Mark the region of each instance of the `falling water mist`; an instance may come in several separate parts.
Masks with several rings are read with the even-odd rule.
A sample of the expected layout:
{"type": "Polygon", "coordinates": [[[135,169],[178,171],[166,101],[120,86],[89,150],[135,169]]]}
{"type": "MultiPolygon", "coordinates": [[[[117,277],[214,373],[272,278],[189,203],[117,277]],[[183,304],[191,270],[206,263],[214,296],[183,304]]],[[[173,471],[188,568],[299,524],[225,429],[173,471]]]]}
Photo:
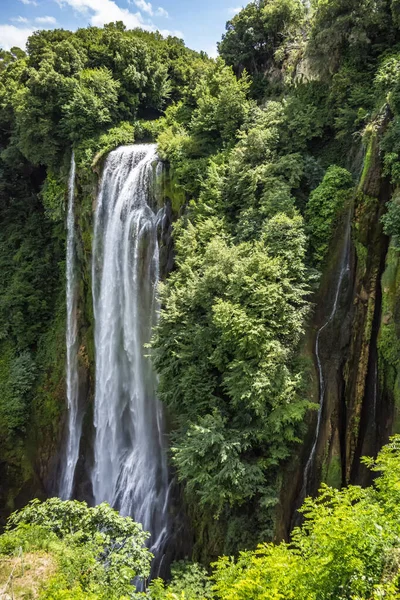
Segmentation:
{"type": "Polygon", "coordinates": [[[144,144],[122,147],[110,153],[106,161],[96,207],[93,249],[93,296],[95,320],[95,341],[96,363],[94,467],[92,473],[93,494],[96,503],[107,501],[124,515],[129,515],[151,532],[150,547],[156,556],[161,553],[168,534],[167,504],[168,500],[168,473],[163,436],[163,416],[162,407],[156,396],[156,378],[147,347],[157,318],[157,287],[159,279],[159,251],[157,229],[163,212],[157,210],[154,194],[156,175],[160,168],[154,144],[144,144]]]}
{"type": "Polygon", "coordinates": [[[67,437],[62,471],[59,489],[59,496],[63,499],[68,499],[72,497],[75,471],[79,455],[79,447],[82,430],[82,417],[79,408],[78,348],[77,319],[78,284],[77,277],[75,223],[74,209],[75,167],[74,153],[72,154],[68,188],[67,237],[66,272],[66,308],[67,312],[66,335],[66,379],[68,416],[67,421],[67,437]]]}

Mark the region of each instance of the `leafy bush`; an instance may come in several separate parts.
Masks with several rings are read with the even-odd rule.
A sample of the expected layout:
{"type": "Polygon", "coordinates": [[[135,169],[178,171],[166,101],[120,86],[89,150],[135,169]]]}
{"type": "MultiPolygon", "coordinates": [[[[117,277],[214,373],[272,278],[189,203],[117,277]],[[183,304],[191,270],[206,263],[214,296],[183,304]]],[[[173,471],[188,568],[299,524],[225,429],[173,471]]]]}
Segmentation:
{"type": "Polygon", "coordinates": [[[315,266],[320,266],[326,256],[333,233],[335,223],[341,211],[345,206],[346,202],[351,196],[354,184],[351,174],[347,170],[333,165],[329,167],[320,185],[311,193],[306,210],[306,220],[310,238],[310,243],[313,262],[315,266]]]}
{"type": "Polygon", "coordinates": [[[262,545],[254,552],[242,552],[237,560],[225,557],[216,562],[213,576],[216,580],[215,593],[220,600],[247,600],[252,597],[264,600],[290,600],[355,599],[360,600],[384,598],[398,598],[400,590],[400,574],[398,554],[398,543],[400,531],[399,494],[400,484],[400,437],[395,437],[379,454],[376,461],[368,460],[367,464],[379,474],[374,488],[362,489],[353,485],[341,491],[323,486],[317,499],[307,498],[301,510],[305,518],[304,526],[294,530],[290,544],[262,545]]]}
{"type": "Polygon", "coordinates": [[[393,237],[396,243],[399,244],[400,232],[400,197],[396,195],[387,203],[387,212],[382,216],[381,221],[383,225],[384,233],[389,236],[393,237]]]}
{"type": "Polygon", "coordinates": [[[57,535],[61,539],[68,535],[77,536],[79,543],[83,544],[93,540],[103,547],[104,556],[102,560],[108,562],[125,560],[127,565],[136,570],[135,574],[142,577],[146,575],[149,566],[150,554],[143,546],[148,535],[142,528],[128,517],[122,517],[106,503],[90,508],[84,502],[72,501],[62,501],[57,498],[52,498],[44,502],[33,500],[24,508],[12,514],[7,521],[7,532],[23,524],[34,524],[46,528],[57,535]],[[112,552],[117,552],[116,556],[111,559],[112,552]]]}
{"type": "Polygon", "coordinates": [[[0,555],[9,555],[7,556],[18,555],[19,551],[28,552],[34,550],[41,550],[48,551],[57,541],[57,537],[53,532],[49,532],[48,528],[37,525],[27,524],[21,523],[17,528],[11,531],[7,531],[0,536],[0,555]]]}
{"type": "Polygon", "coordinates": [[[46,179],[42,188],[40,196],[43,204],[46,216],[51,220],[55,222],[62,222],[65,215],[65,203],[67,191],[67,186],[66,181],[61,181],[59,177],[53,172],[50,170],[47,174],[46,179]]]}
{"type": "Polygon", "coordinates": [[[36,366],[29,351],[24,351],[19,356],[14,356],[10,359],[9,376],[3,388],[3,395],[0,401],[0,422],[5,423],[9,432],[24,431],[26,426],[29,413],[29,404],[32,394],[33,385],[36,379],[36,366]]]}
{"type": "Polygon", "coordinates": [[[150,584],[148,594],[152,600],[175,600],[179,598],[181,600],[212,600],[213,596],[212,585],[205,569],[200,565],[196,563],[186,563],[182,561],[172,565],[171,572],[171,579],[167,584],[161,579],[154,579],[150,584]]]}
{"type": "Polygon", "coordinates": [[[74,590],[78,593],[95,592],[102,598],[116,599],[132,593],[135,588],[133,582],[135,578],[146,578],[149,574],[152,555],[144,545],[148,535],[142,528],[128,517],[122,517],[106,503],[90,509],[85,503],[74,501],[62,501],[57,498],[53,498],[44,502],[33,500],[24,508],[12,514],[7,521],[6,533],[0,536],[0,553],[12,555],[19,546],[27,550],[47,550],[56,556],[59,567],[59,571],[56,580],[52,582],[44,597],[49,599],[54,590],[62,598],[61,592],[67,589],[74,590]]]}
{"type": "Polygon", "coordinates": [[[389,2],[378,0],[315,0],[312,25],[308,47],[308,52],[319,71],[325,74],[336,72],[340,66],[346,63],[354,65],[359,69],[367,68],[369,62],[378,55],[384,45],[394,45],[398,39],[398,31],[390,13],[389,2]]]}
{"type": "Polygon", "coordinates": [[[88,137],[77,146],[76,151],[76,161],[80,171],[81,178],[84,179],[84,173],[88,177],[92,175],[92,171],[110,151],[121,145],[126,145],[134,143],[135,127],[129,123],[123,122],[117,127],[112,127],[104,133],[93,137],[88,137]]]}

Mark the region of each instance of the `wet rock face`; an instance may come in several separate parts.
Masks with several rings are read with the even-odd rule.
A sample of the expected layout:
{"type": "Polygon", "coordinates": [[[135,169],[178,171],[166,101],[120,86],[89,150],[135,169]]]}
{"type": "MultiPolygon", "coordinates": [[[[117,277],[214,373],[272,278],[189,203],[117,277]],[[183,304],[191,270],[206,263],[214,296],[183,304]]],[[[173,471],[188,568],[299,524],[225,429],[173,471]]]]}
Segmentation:
{"type": "MultiPolygon", "coordinates": [[[[389,427],[384,439],[379,431],[381,430],[379,403],[379,362],[377,356],[377,340],[382,302],[381,280],[387,248],[387,240],[382,232],[380,220],[390,193],[388,182],[382,181],[376,202],[369,202],[368,209],[363,212],[362,197],[355,216],[362,225],[359,230],[363,237],[363,245],[367,250],[365,266],[361,269],[359,264],[356,273],[356,287],[354,297],[354,316],[352,324],[351,344],[345,370],[345,393],[346,419],[344,424],[345,438],[345,483],[368,483],[365,478],[371,478],[360,464],[360,457],[366,454],[375,455],[390,434],[389,427]]],[[[374,192],[377,184],[373,182],[374,192]]]]}
{"type": "MultiPolygon", "coordinates": [[[[330,329],[330,335],[325,341],[325,347],[321,353],[321,361],[325,365],[327,386],[326,410],[314,475],[314,493],[320,481],[339,486],[359,481],[360,469],[360,457],[366,452],[375,454],[383,443],[372,430],[380,428],[378,415],[372,413],[377,410],[377,338],[381,301],[380,280],[382,273],[387,244],[381,229],[380,220],[387,197],[387,184],[382,181],[378,198],[357,194],[352,226],[353,252],[348,289],[344,291],[337,316],[330,329]],[[367,252],[361,262],[359,254],[360,244],[367,252]]],[[[374,192],[377,188],[375,179],[370,179],[374,192]]],[[[373,169],[376,174],[376,164],[373,169]]]]}
{"type": "Polygon", "coordinates": [[[353,214],[351,207],[347,207],[343,215],[330,251],[330,260],[325,269],[316,301],[316,308],[307,328],[302,354],[309,364],[308,381],[308,392],[310,400],[316,403],[316,409],[308,415],[307,431],[300,453],[289,465],[288,472],[284,474],[282,507],[279,511],[278,520],[277,538],[288,537],[291,529],[301,521],[301,517],[297,512],[305,497],[316,493],[322,480],[333,486],[340,487],[344,478],[343,469],[344,442],[343,437],[343,424],[345,417],[343,398],[345,386],[343,372],[351,338],[351,325],[353,317],[353,306],[355,262],[355,254],[349,227],[353,214]]]}
{"type": "Polygon", "coordinates": [[[336,314],[320,335],[319,344],[320,369],[316,355],[316,339],[320,330],[328,320],[334,296],[345,233],[344,225],[338,228],[329,253],[330,259],[324,270],[319,291],[315,300],[316,309],[307,329],[302,353],[310,366],[308,397],[319,404],[321,397],[321,370],[323,375],[325,389],[317,442],[314,437],[318,426],[318,412],[310,413],[301,453],[291,461],[283,475],[281,505],[278,510],[276,534],[278,539],[288,536],[291,529],[301,518],[296,511],[304,497],[304,473],[315,443],[315,455],[308,477],[307,494],[316,494],[321,481],[337,487],[351,483],[366,485],[371,482],[371,473],[359,462],[363,455],[374,456],[396,428],[395,382],[398,378],[397,369],[390,366],[390,359],[385,361],[382,350],[382,329],[391,327],[395,320],[396,304],[393,281],[398,281],[396,273],[400,273],[398,262],[389,269],[392,281],[386,292],[381,283],[382,277],[389,279],[387,262],[388,240],[382,231],[380,220],[392,192],[389,182],[383,177],[379,154],[379,136],[384,130],[386,121],[382,122],[375,138],[371,142],[358,191],[355,196],[351,224],[351,246],[348,277],[340,292],[336,314]]]}

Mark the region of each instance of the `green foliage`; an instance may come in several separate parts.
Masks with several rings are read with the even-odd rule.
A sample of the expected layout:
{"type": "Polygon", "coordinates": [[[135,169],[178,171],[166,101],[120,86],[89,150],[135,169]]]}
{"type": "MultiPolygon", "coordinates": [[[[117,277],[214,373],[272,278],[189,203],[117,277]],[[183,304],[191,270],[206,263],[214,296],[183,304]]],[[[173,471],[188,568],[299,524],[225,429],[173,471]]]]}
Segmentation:
{"type": "MultiPolygon", "coordinates": [[[[237,138],[238,131],[245,121],[249,110],[249,105],[246,99],[248,88],[248,83],[246,79],[237,80],[231,69],[227,67],[220,60],[203,72],[193,93],[194,99],[188,97],[185,104],[180,103],[168,109],[166,113],[166,127],[159,139],[161,155],[169,157],[179,149],[180,153],[186,158],[196,158],[207,156],[216,151],[234,143],[237,138]]],[[[176,153],[173,162],[177,162],[176,153]]]]}
{"type": "Polygon", "coordinates": [[[197,563],[186,563],[181,561],[172,565],[171,570],[171,579],[167,584],[161,579],[156,579],[151,582],[148,594],[151,600],[212,600],[213,596],[211,582],[205,569],[197,563]]]}
{"type": "MultiPolygon", "coordinates": [[[[395,235],[390,244],[386,259],[385,271],[382,276],[382,314],[378,340],[378,345],[380,365],[381,370],[385,375],[385,383],[389,395],[396,404],[396,414],[398,410],[400,359],[400,341],[396,316],[398,313],[400,300],[399,295],[400,272],[399,265],[399,252],[395,235]]],[[[397,431],[398,424],[397,420],[395,426],[397,431]]]]}
{"type": "Polygon", "coordinates": [[[293,531],[290,543],[262,544],[254,551],[242,551],[236,559],[226,556],[220,558],[213,566],[213,571],[210,578],[194,564],[182,573],[173,568],[172,581],[167,585],[156,579],[150,586],[149,595],[153,600],[193,600],[213,597],[220,600],[247,600],[255,598],[263,600],[359,600],[398,599],[400,594],[400,566],[398,545],[400,530],[400,437],[396,436],[381,450],[376,459],[362,459],[377,476],[374,486],[366,489],[354,486],[339,490],[323,485],[316,499],[307,498],[300,510],[304,516],[304,524],[293,531]]]}
{"type": "Polygon", "coordinates": [[[204,70],[193,93],[189,94],[184,100],[168,108],[165,117],[160,124],[160,133],[158,139],[158,145],[160,157],[170,162],[170,179],[173,184],[174,192],[178,197],[184,194],[197,198],[201,188],[201,183],[208,168],[208,158],[214,153],[220,153],[220,162],[224,161],[222,153],[232,148],[240,135],[240,128],[244,125],[252,106],[247,100],[248,81],[244,79],[237,80],[232,71],[220,61],[204,70]]]}
{"type": "Polygon", "coordinates": [[[99,130],[97,129],[102,129],[113,121],[113,112],[117,104],[118,98],[119,83],[113,79],[112,74],[108,69],[102,68],[97,69],[88,69],[82,70],[79,74],[79,80],[73,92],[72,98],[62,108],[63,116],[61,122],[61,127],[67,131],[72,141],[78,141],[91,136],[99,130]]]}
{"type": "MultiPolygon", "coordinates": [[[[6,532],[0,538],[0,556],[15,556],[27,552],[45,552],[56,559],[57,570],[50,580],[43,580],[39,600],[66,599],[115,600],[127,597],[149,598],[153,600],[246,600],[254,598],[266,600],[373,600],[384,598],[395,600],[400,596],[400,562],[399,557],[400,517],[400,436],[394,436],[375,459],[366,458],[362,461],[377,475],[373,487],[363,489],[355,485],[339,490],[323,485],[316,499],[307,498],[300,510],[304,517],[303,525],[294,529],[290,543],[262,544],[254,551],[241,551],[237,558],[223,556],[213,566],[211,576],[198,564],[177,563],[172,566],[170,582],[154,579],[146,592],[135,595],[131,580],[132,571],[124,569],[125,561],[133,562],[130,550],[125,554],[125,543],[138,549],[147,535],[130,519],[121,517],[106,504],[92,509],[75,501],[63,502],[55,498],[43,503],[35,501],[10,517],[6,532]],[[115,561],[113,554],[122,554],[122,562],[115,561]]],[[[141,547],[133,569],[148,573],[149,552],[141,547]]]]}
{"type": "Polygon", "coordinates": [[[256,494],[269,496],[271,492],[266,481],[266,470],[274,467],[288,455],[290,444],[296,440],[296,431],[308,404],[299,394],[301,378],[299,373],[292,373],[289,367],[291,356],[300,336],[307,306],[304,297],[307,292],[303,262],[305,241],[300,217],[291,218],[279,213],[265,224],[260,240],[235,245],[223,228],[223,222],[216,218],[199,218],[176,231],[177,271],[171,275],[161,292],[164,307],[154,344],[155,364],[160,376],[159,394],[179,423],[173,453],[180,477],[187,482],[188,489],[197,493],[203,503],[213,505],[218,512],[227,503],[240,503],[256,494]]]}
{"type": "Polygon", "coordinates": [[[171,195],[189,200],[188,210],[175,226],[176,269],[161,288],[162,312],[153,345],[155,365],[159,374],[159,394],[170,410],[172,421],[172,457],[192,505],[200,503],[195,518],[204,523],[215,513],[225,523],[227,548],[237,548],[239,538],[248,545],[271,533],[273,508],[276,503],[278,468],[289,455],[301,432],[301,423],[310,404],[303,392],[303,378],[296,354],[307,312],[308,274],[305,265],[306,240],[303,221],[296,207],[301,188],[303,208],[311,188],[321,179],[321,167],[313,162],[313,173],[309,178],[304,168],[312,161],[305,157],[309,141],[321,136],[325,118],[317,105],[311,110],[303,87],[284,100],[270,100],[261,107],[246,99],[248,80],[235,80],[230,70],[219,62],[207,69],[194,91],[168,109],[160,127],[159,152],[170,165],[171,195]],[[253,524],[248,523],[250,513],[254,515],[253,524]]]}
{"type": "Polygon", "coordinates": [[[172,89],[178,97],[178,82],[187,87],[190,75],[207,63],[206,57],[186,49],[181,40],[174,38],[163,39],[159,34],[151,34],[139,30],[127,31],[122,23],[108,24],[102,29],[91,27],[73,33],[61,30],[35,32],[28,42],[28,54],[16,53],[4,56],[0,81],[0,122],[6,121],[8,141],[12,147],[17,146],[24,156],[34,164],[44,164],[56,169],[59,165],[66,148],[73,142],[79,142],[99,134],[123,121],[132,122],[141,114],[157,115],[167,101],[172,89]]]}
{"type": "Polygon", "coordinates": [[[69,587],[65,579],[58,577],[46,585],[39,598],[41,600],[99,600],[105,597],[84,589],[80,586],[69,587]]]}
{"type": "MultiPolygon", "coordinates": [[[[222,58],[214,61],[187,49],[181,40],[139,30],[127,31],[122,22],[72,31],[39,31],[29,38],[26,54],[16,48],[0,53],[0,338],[0,426],[1,476],[17,464],[22,472],[31,454],[45,462],[57,443],[64,399],[64,241],[63,226],[68,165],[73,145],[78,167],[76,214],[85,327],[92,327],[88,266],[90,262],[93,191],[105,154],[120,144],[158,139],[160,157],[169,164],[167,194],[177,219],[174,231],[176,267],[163,286],[161,319],[154,339],[154,358],[160,377],[160,396],[170,410],[172,458],[186,490],[196,522],[216,554],[225,542],[228,548],[250,547],[271,533],[280,471],[300,438],[309,395],[304,385],[305,373],[297,354],[307,314],[310,276],[305,264],[321,268],[338,218],[353,190],[353,177],[344,166],[360,172],[355,156],[363,128],[373,132],[365,163],[367,172],[374,140],[384,131],[381,154],[386,173],[395,185],[400,179],[400,134],[398,78],[399,0],[314,0],[310,9],[300,0],[256,0],[230,21],[219,47],[222,58]]],[[[62,598],[68,585],[76,597],[97,593],[75,573],[95,569],[98,533],[88,535],[85,554],[75,531],[62,533],[82,550],[66,556],[68,565],[45,593],[62,598]]],[[[284,565],[304,569],[300,556],[284,545],[273,551],[263,549],[257,560],[265,560],[273,598],[306,593],[305,579],[291,581],[284,565]],[[283,565],[277,581],[273,572],[274,560],[283,565]]],[[[383,329],[384,351],[394,365],[398,358],[394,323],[383,329]]],[[[393,199],[383,220],[385,231],[395,238],[399,225],[397,201],[393,199]]],[[[187,575],[177,574],[169,588],[155,583],[152,594],[188,595],[177,583],[187,575]]],[[[330,597],[361,596],[367,592],[356,582],[349,592],[336,588],[330,597]]],[[[248,595],[266,586],[255,571],[248,595]]],[[[366,262],[366,246],[361,236],[357,240],[358,256],[366,262]]],[[[90,331],[83,345],[91,359],[90,331]]],[[[333,551],[344,561],[344,550],[339,544],[333,551]]],[[[64,528],[53,510],[49,519],[64,528]]],[[[330,502],[342,505],[345,497],[331,498],[330,502]]],[[[194,582],[193,598],[203,594],[194,582]]],[[[120,584],[110,576],[115,595],[120,584]]],[[[359,572],[353,560],[348,569],[359,572]]]]}
{"type": "Polygon", "coordinates": [[[346,201],[350,198],[354,184],[351,174],[345,169],[335,166],[331,166],[327,171],[321,184],[311,193],[306,212],[307,223],[310,234],[310,243],[313,261],[316,266],[320,266],[326,256],[333,233],[334,227],[341,210],[345,207],[346,201]]]}
{"type": "MultiPolygon", "coordinates": [[[[12,164],[0,159],[0,218],[2,225],[0,233],[0,442],[0,477],[2,484],[0,491],[0,503],[3,511],[6,505],[11,508],[13,499],[32,476],[33,446],[27,451],[26,440],[38,431],[44,436],[48,435],[47,423],[53,428],[57,422],[53,410],[51,419],[37,423],[33,415],[40,396],[38,389],[47,377],[50,365],[63,356],[65,320],[62,324],[62,337],[57,339],[57,347],[48,360],[38,359],[38,348],[43,348],[44,337],[49,330],[57,302],[63,269],[59,266],[65,255],[62,246],[63,234],[57,221],[48,219],[47,215],[58,220],[59,204],[63,199],[53,179],[47,193],[55,201],[44,210],[38,194],[43,174],[34,170],[16,152],[12,164]]],[[[65,373],[64,362],[61,370],[56,374],[63,380],[65,373]]],[[[49,404],[53,406],[59,402],[59,398],[54,396],[49,404]]],[[[46,395],[55,388],[45,385],[46,395]]]]}
{"type": "Polygon", "coordinates": [[[365,68],[371,58],[376,58],[384,47],[389,47],[399,41],[398,27],[393,23],[388,1],[382,0],[314,0],[313,5],[314,10],[308,48],[308,54],[316,65],[318,69],[324,73],[333,73],[347,61],[358,68],[365,68]]]}
{"type": "Polygon", "coordinates": [[[135,128],[130,124],[126,122],[122,122],[118,127],[114,127],[99,135],[92,137],[88,137],[77,146],[76,151],[76,161],[77,165],[80,170],[81,179],[85,180],[85,175],[89,181],[93,173],[93,169],[97,167],[106,154],[120,145],[132,144],[134,142],[135,128]]]}
{"type": "Polygon", "coordinates": [[[263,0],[251,2],[229,21],[226,25],[226,32],[218,46],[221,55],[228,65],[232,66],[237,74],[241,75],[245,69],[252,77],[252,86],[254,94],[259,97],[265,90],[267,82],[266,73],[282,63],[279,59],[288,44],[293,42],[298,35],[305,15],[304,4],[299,0],[263,0]]]}
{"type": "Polygon", "coordinates": [[[55,555],[59,568],[56,578],[51,582],[43,597],[52,599],[51,593],[57,593],[55,597],[65,597],[60,593],[69,590],[79,598],[85,593],[97,593],[99,598],[115,599],[131,595],[135,588],[133,584],[134,578],[145,578],[149,575],[151,555],[144,545],[148,535],[142,528],[128,517],[122,517],[105,503],[90,509],[85,503],[74,501],[64,501],[54,498],[42,503],[35,499],[23,509],[12,514],[8,520],[5,534],[0,537],[0,554],[13,554],[22,547],[24,551],[45,550],[55,555]]]}
{"type": "Polygon", "coordinates": [[[328,109],[332,116],[337,138],[344,138],[350,134],[354,134],[362,129],[370,116],[376,102],[376,96],[369,80],[371,75],[353,66],[345,64],[333,75],[328,98],[327,99],[328,109]]]}
{"type": "MultiPolygon", "coordinates": [[[[314,3],[309,13],[297,2],[252,2],[227,24],[227,32],[219,46],[221,55],[237,74],[250,73],[250,93],[261,100],[259,107],[243,96],[235,103],[235,83],[226,98],[219,93],[220,66],[210,67],[193,92],[167,109],[158,142],[162,157],[170,163],[172,182],[188,203],[188,210],[175,226],[176,270],[162,287],[163,309],[154,344],[156,366],[160,375],[160,395],[172,413],[172,456],[192,504],[200,502],[197,518],[206,522],[206,510],[218,514],[221,522],[226,518],[239,540],[237,522],[252,530],[244,506],[254,515],[255,529],[268,531],[259,515],[267,515],[276,498],[276,468],[289,455],[300,432],[299,424],[309,404],[303,395],[302,370],[296,363],[297,346],[307,307],[294,309],[299,319],[296,324],[277,298],[289,299],[288,290],[280,287],[279,275],[292,266],[290,290],[306,292],[308,279],[303,248],[308,247],[310,267],[322,267],[337,223],[352,196],[360,164],[351,164],[353,174],[347,169],[357,151],[361,131],[375,116],[379,103],[395,84],[395,76],[387,83],[381,55],[389,41],[398,38],[387,3],[379,1],[328,0],[314,3]],[[292,45],[299,48],[298,62],[293,64],[293,77],[285,78],[285,63],[293,53],[292,45]],[[227,131],[219,116],[219,106],[225,107],[221,114],[241,115],[227,131]],[[311,39],[303,61],[302,44],[308,34],[311,39]],[[299,208],[305,216],[307,239],[304,234],[299,208]],[[278,268],[272,276],[270,258],[278,268]],[[270,312],[270,301],[279,310],[270,312]],[[383,93],[382,85],[393,86],[383,93]]],[[[397,145],[391,146],[392,155],[397,160],[397,145]]],[[[250,544],[261,538],[256,530],[250,544]]],[[[384,117],[382,113],[375,127],[377,131],[384,117]]],[[[288,304],[295,306],[301,294],[288,304]]],[[[223,81],[231,81],[226,71],[223,81]]]]}
{"type": "Polygon", "coordinates": [[[384,174],[390,177],[392,182],[396,185],[400,182],[400,164],[399,159],[400,141],[400,122],[399,118],[400,110],[400,88],[398,79],[398,75],[400,67],[400,56],[398,51],[384,53],[375,77],[375,88],[384,105],[381,113],[392,117],[385,128],[384,134],[381,143],[381,148],[383,152],[384,174]]]}
{"type": "Polygon", "coordinates": [[[384,233],[389,236],[394,238],[395,243],[399,246],[400,236],[400,197],[396,194],[387,204],[387,212],[382,216],[381,221],[383,225],[384,233]]]}
{"type": "Polygon", "coordinates": [[[44,208],[46,217],[55,222],[59,222],[63,221],[65,214],[65,203],[67,192],[67,185],[65,181],[61,181],[52,171],[48,171],[47,176],[41,191],[41,198],[44,208]]]}
{"type": "Polygon", "coordinates": [[[399,159],[400,141],[400,120],[397,115],[389,124],[381,143],[381,147],[383,151],[384,173],[385,175],[390,176],[392,183],[396,185],[400,182],[400,163],[399,159]]]}
{"type": "Polygon", "coordinates": [[[197,105],[193,111],[189,127],[199,151],[209,153],[216,145],[225,145],[234,140],[238,130],[245,121],[248,109],[246,95],[249,85],[246,79],[235,80],[231,70],[223,65],[222,61],[217,61],[213,69],[206,72],[205,77],[201,79],[194,93],[197,105]]]}
{"type": "Polygon", "coordinates": [[[36,378],[36,368],[29,351],[25,351],[17,356],[3,355],[2,362],[7,360],[9,371],[8,376],[3,383],[2,390],[2,396],[0,402],[0,422],[2,426],[6,428],[8,435],[17,432],[24,432],[29,414],[29,401],[31,400],[32,388],[36,378]]]}
{"type": "Polygon", "coordinates": [[[399,505],[400,439],[395,438],[381,451],[376,461],[367,461],[370,467],[379,473],[375,488],[363,489],[352,486],[341,491],[323,486],[317,499],[307,498],[301,510],[306,520],[302,526],[294,530],[290,544],[262,545],[254,552],[242,552],[236,561],[227,557],[221,558],[215,566],[214,576],[216,580],[215,593],[220,600],[237,600],[255,598],[270,600],[294,599],[299,600],[346,599],[397,598],[399,591],[398,538],[400,532],[399,505]]]}
{"type": "Polygon", "coordinates": [[[29,185],[29,180],[20,179],[17,167],[12,174],[11,168],[0,165],[0,211],[2,218],[2,226],[0,236],[0,305],[1,337],[10,336],[16,345],[17,349],[21,350],[34,345],[52,311],[54,298],[54,289],[58,282],[57,261],[60,257],[59,250],[51,225],[44,217],[43,210],[37,197],[29,185]]]}
{"type": "Polygon", "coordinates": [[[42,526],[29,524],[22,524],[14,530],[4,532],[0,537],[0,555],[18,555],[21,548],[23,552],[27,552],[31,550],[39,550],[48,551],[57,541],[57,537],[54,533],[49,532],[48,528],[42,526]]]}
{"type": "Polygon", "coordinates": [[[396,52],[395,54],[385,55],[377,72],[375,79],[375,84],[378,90],[385,94],[388,94],[398,87],[399,76],[400,72],[400,55],[396,52]]]}

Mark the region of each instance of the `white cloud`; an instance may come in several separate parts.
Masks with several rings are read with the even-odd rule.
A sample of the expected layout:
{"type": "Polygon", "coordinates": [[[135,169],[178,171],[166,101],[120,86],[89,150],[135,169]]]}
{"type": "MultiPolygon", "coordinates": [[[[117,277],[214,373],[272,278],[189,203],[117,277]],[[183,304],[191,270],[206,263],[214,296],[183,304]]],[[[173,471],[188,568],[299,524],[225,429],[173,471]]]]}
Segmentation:
{"type": "Polygon", "coordinates": [[[239,13],[242,9],[242,7],[232,7],[228,9],[229,14],[233,16],[239,13]]]}
{"type": "Polygon", "coordinates": [[[36,0],[19,0],[25,5],[29,5],[38,6],[38,2],[37,4],[36,0]]]}
{"type": "Polygon", "coordinates": [[[67,5],[84,15],[88,16],[91,25],[101,27],[108,23],[118,21],[123,21],[128,28],[134,28],[141,27],[145,29],[152,29],[152,26],[146,26],[143,22],[140,13],[132,13],[127,9],[121,8],[112,0],[57,0],[60,6],[67,5]]]}
{"type": "Polygon", "coordinates": [[[153,16],[153,8],[151,3],[150,2],[146,2],[146,0],[134,0],[135,5],[141,10],[151,16],[153,16]]]}
{"type": "Polygon", "coordinates": [[[17,46],[24,49],[26,44],[27,39],[33,32],[33,30],[29,28],[21,28],[11,25],[4,24],[0,26],[0,47],[8,51],[12,46],[17,46]]]}
{"type": "Polygon", "coordinates": [[[146,13],[151,16],[161,17],[165,18],[169,18],[169,14],[164,8],[160,7],[154,8],[151,2],[147,2],[146,0],[132,0],[128,0],[130,4],[134,3],[140,10],[146,13]]]}
{"type": "Polygon", "coordinates": [[[161,29],[157,29],[161,34],[162,36],[166,37],[171,36],[176,37],[182,39],[184,39],[184,35],[182,31],[178,30],[173,30],[161,29]]]}
{"type": "MultiPolygon", "coordinates": [[[[141,28],[150,31],[155,31],[159,29],[150,21],[144,20],[140,12],[132,13],[128,9],[119,7],[114,0],[54,0],[62,7],[67,5],[81,14],[86,17],[91,25],[101,27],[109,23],[117,21],[121,21],[126,25],[128,29],[141,28]]],[[[165,36],[171,35],[183,37],[182,32],[178,31],[160,30],[160,33],[165,36]]],[[[151,3],[145,2],[146,6],[150,5],[152,11],[151,3]]]]}
{"type": "Polygon", "coordinates": [[[23,23],[25,24],[28,23],[28,19],[24,17],[20,16],[16,17],[9,19],[14,22],[23,23]]]}
{"type": "Polygon", "coordinates": [[[160,7],[158,7],[155,12],[155,16],[157,16],[165,18],[169,18],[169,14],[164,8],[160,7]]]}
{"type": "Polygon", "coordinates": [[[39,17],[35,18],[35,22],[39,24],[50,25],[55,25],[57,22],[55,18],[51,16],[45,16],[43,17],[39,17]]]}

